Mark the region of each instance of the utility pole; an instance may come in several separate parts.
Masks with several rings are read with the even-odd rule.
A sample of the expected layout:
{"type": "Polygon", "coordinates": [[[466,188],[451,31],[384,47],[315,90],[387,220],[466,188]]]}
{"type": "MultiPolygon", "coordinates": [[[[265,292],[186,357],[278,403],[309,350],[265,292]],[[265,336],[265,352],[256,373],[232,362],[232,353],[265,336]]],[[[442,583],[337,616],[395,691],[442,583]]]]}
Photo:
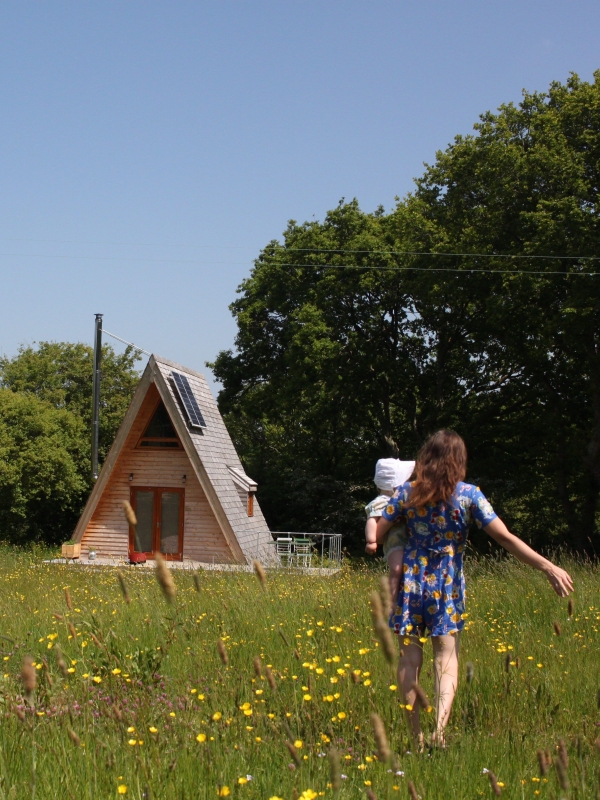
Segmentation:
{"type": "Polygon", "coordinates": [[[101,363],[102,333],[102,320],[103,314],[95,313],[95,328],[94,349],[93,382],[92,415],[92,432],[91,465],[92,479],[95,481],[98,477],[98,456],[99,434],[100,389],[100,383],[101,375],[100,371],[101,363]]]}

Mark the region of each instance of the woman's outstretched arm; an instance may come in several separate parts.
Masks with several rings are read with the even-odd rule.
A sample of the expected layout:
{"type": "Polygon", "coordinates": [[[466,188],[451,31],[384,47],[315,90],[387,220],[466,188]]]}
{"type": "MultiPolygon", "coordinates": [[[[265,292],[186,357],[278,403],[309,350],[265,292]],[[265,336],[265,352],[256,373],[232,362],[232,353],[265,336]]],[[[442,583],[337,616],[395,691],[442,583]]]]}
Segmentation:
{"type": "Polygon", "coordinates": [[[500,518],[496,517],[493,521],[483,528],[494,540],[522,562],[544,572],[554,590],[559,596],[564,597],[574,590],[573,581],[567,572],[539,554],[519,538],[510,532],[500,518]]]}

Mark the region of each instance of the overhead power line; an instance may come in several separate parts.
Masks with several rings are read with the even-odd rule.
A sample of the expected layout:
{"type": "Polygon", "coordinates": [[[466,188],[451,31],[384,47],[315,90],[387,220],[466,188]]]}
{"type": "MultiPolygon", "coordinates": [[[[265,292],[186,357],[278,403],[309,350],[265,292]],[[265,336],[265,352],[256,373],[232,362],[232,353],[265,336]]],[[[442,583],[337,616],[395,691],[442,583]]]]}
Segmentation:
{"type": "Polygon", "coordinates": [[[102,333],[115,339],[127,345],[133,347],[137,351],[145,354],[151,356],[152,354],[146,351],[133,343],[127,341],[109,332],[103,328],[102,333]]]}
{"type": "Polygon", "coordinates": [[[350,269],[399,272],[410,271],[435,272],[446,272],[459,274],[472,273],[487,273],[521,275],[558,275],[570,277],[581,276],[595,276],[600,275],[598,272],[573,272],[542,270],[526,270],[494,269],[474,268],[468,267],[461,269],[455,268],[433,267],[398,266],[338,265],[300,264],[290,263],[279,263],[279,266],[294,267],[308,267],[324,269],[350,269]]]}
{"type": "MultiPolygon", "coordinates": [[[[499,259],[586,260],[596,261],[600,260],[600,256],[581,255],[488,253],[400,250],[384,249],[380,250],[345,248],[313,248],[287,247],[278,243],[275,246],[278,251],[347,254],[399,255],[441,257],[487,258],[499,259]]],[[[0,241],[10,241],[79,244],[92,244],[110,246],[152,247],[181,247],[191,249],[254,249],[257,245],[202,245],[146,243],[43,239],[7,238],[0,237],[0,241]]],[[[0,253],[0,256],[75,258],[90,259],[94,258],[110,260],[114,259],[131,260],[148,260],[143,258],[111,256],[60,256],[41,254],[26,254],[0,253]]],[[[185,260],[177,263],[201,263],[194,260],[185,260]]],[[[164,261],[176,261],[172,259],[152,259],[164,261]]]]}
{"type": "MultiPolygon", "coordinates": [[[[351,264],[299,264],[292,262],[277,262],[279,266],[321,269],[354,269],[388,271],[409,271],[467,273],[491,273],[581,276],[597,276],[598,272],[567,272],[560,270],[543,270],[489,269],[473,267],[421,267],[410,265],[389,266],[385,265],[351,264]]],[[[0,253],[0,257],[61,259],[66,260],[84,260],[181,264],[193,264],[202,266],[217,265],[244,266],[247,262],[204,261],[193,259],[154,258],[117,256],[72,255],[6,253],[0,253]]],[[[407,251],[377,251],[303,250],[301,252],[329,253],[386,254],[412,256],[443,256],[506,259],[527,259],[598,261],[600,257],[588,256],[552,256],[540,255],[534,256],[499,254],[447,253],[407,251]]],[[[281,248],[280,252],[291,252],[292,248],[281,248]]],[[[273,258],[275,254],[267,254],[266,258],[273,258]]]]}

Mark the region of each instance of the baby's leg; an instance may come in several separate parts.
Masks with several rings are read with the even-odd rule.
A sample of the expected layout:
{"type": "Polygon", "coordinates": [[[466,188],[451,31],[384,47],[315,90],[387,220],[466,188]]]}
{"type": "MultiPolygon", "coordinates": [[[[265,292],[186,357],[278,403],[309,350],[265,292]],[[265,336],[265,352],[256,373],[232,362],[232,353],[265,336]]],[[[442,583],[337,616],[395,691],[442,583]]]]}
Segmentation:
{"type": "Polygon", "coordinates": [[[389,583],[392,606],[388,613],[392,613],[396,606],[403,576],[403,566],[404,548],[396,548],[388,554],[389,578],[389,583]]]}

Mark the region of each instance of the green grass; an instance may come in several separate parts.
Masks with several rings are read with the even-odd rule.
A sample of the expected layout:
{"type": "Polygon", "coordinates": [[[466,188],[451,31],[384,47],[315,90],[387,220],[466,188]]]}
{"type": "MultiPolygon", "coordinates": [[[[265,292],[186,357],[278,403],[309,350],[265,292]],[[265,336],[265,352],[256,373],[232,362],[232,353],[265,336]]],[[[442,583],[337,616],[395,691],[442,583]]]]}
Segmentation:
{"type": "MultiPolygon", "coordinates": [[[[199,593],[191,574],[175,573],[176,602],[168,606],[151,570],[123,569],[132,603],[124,603],[115,569],[42,564],[40,555],[3,549],[0,553],[2,596],[0,647],[4,659],[0,682],[1,723],[0,798],[116,798],[119,786],[127,787],[126,798],[161,800],[226,796],[251,799],[331,796],[328,752],[334,743],[340,753],[344,778],[338,798],[365,798],[368,786],[378,798],[408,797],[409,779],[424,799],[493,797],[485,769],[496,773],[505,798],[600,798],[600,753],[594,743],[600,735],[599,689],[600,585],[597,567],[567,564],[576,581],[575,615],[569,620],[566,602],[556,598],[542,576],[513,562],[471,561],[468,576],[469,629],[462,637],[461,680],[450,725],[448,751],[421,756],[407,753],[411,748],[393,675],[372,635],[368,599],[380,576],[376,569],[346,569],[332,577],[308,577],[287,572],[269,573],[266,592],[251,573],[201,573],[199,593]],[[561,791],[554,769],[538,783],[537,749],[554,752],[561,736],[568,746],[570,791],[561,791]],[[377,761],[369,717],[375,709],[384,720],[401,776],[377,761]],[[34,708],[27,708],[22,699],[21,667],[27,653],[39,664],[34,708]],[[301,741],[297,768],[284,741],[301,741]],[[63,677],[57,660],[57,645],[72,672],[63,677]],[[223,665],[216,645],[219,637],[225,642],[229,664],[223,665]],[[264,678],[265,665],[271,665],[277,689],[264,678]],[[258,655],[263,665],[263,678],[256,677],[253,662],[258,655]],[[465,680],[467,661],[475,665],[472,683],[465,680]],[[68,585],[73,609],[67,610],[64,589],[68,585]],[[361,670],[358,684],[349,679],[352,670],[361,670]],[[561,636],[555,634],[553,621],[561,623],[561,636]]],[[[432,693],[430,649],[427,644],[423,686],[432,693]]],[[[431,731],[432,715],[425,715],[425,727],[431,731]]]]}

